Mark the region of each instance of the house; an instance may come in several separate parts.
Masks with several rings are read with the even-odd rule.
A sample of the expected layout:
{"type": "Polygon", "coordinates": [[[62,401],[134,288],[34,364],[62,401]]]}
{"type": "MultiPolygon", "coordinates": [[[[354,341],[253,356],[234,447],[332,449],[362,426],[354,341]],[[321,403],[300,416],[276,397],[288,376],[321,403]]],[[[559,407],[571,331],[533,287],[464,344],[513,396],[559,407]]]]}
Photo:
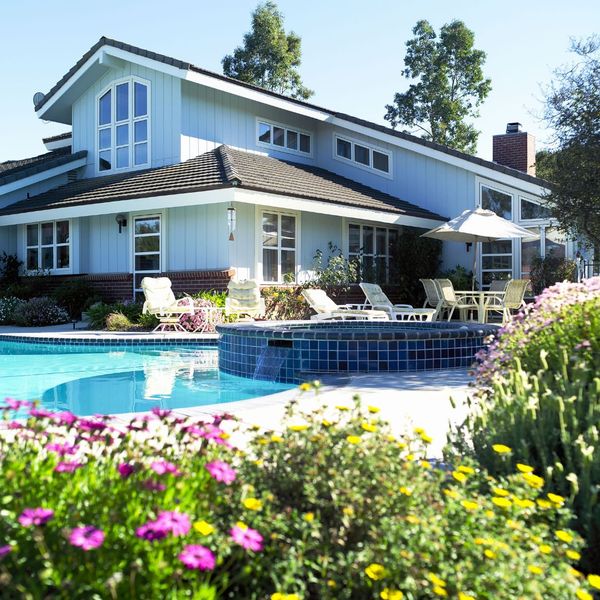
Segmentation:
{"type": "MultiPolygon", "coordinates": [[[[532,175],[531,137],[515,126],[497,140],[496,162],[483,160],[374,123],[270,92],[175,59],[103,37],[46,93],[33,96],[37,118],[70,126],[70,132],[44,139],[47,154],[0,164],[0,250],[16,254],[29,272],[48,271],[57,283],[66,277],[83,276],[110,298],[131,297],[145,275],[168,274],[177,289],[224,287],[230,277],[259,279],[262,283],[278,283],[289,277],[298,279],[310,272],[315,252],[332,242],[350,257],[361,254],[365,266],[375,268],[381,281],[386,279],[392,241],[407,227],[429,229],[479,203],[542,234],[540,240],[501,241],[483,245],[478,276],[487,284],[493,277],[526,276],[531,257],[552,248],[567,254],[573,250],[558,237],[541,202],[548,183],[532,175]]],[[[470,269],[472,252],[463,244],[447,244],[443,251],[446,268],[461,264],[470,269]]]]}

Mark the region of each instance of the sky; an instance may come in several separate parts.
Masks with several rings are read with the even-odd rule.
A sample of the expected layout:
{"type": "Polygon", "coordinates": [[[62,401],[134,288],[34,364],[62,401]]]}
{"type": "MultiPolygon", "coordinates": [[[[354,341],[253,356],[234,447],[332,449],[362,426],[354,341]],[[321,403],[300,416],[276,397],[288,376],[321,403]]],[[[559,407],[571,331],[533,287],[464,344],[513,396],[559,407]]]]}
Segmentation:
{"type": "MultiPolygon", "coordinates": [[[[585,38],[600,30],[600,2],[596,0],[502,0],[279,0],[278,5],[285,17],[286,30],[293,30],[302,37],[302,64],[300,69],[304,84],[315,91],[312,103],[383,124],[386,104],[391,103],[395,92],[405,90],[410,83],[401,74],[406,41],[412,37],[412,29],[419,19],[427,19],[436,29],[457,18],[475,32],[475,47],[487,52],[484,74],[492,80],[492,90],[474,123],[480,133],[477,155],[491,161],[492,135],[504,133],[507,122],[520,121],[524,130],[536,136],[538,150],[551,144],[551,134],[541,119],[544,90],[550,83],[555,69],[574,60],[568,50],[571,38],[585,38]]],[[[102,35],[170,56],[221,73],[221,59],[238,45],[250,27],[250,16],[258,0],[205,1],[155,0],[76,0],[35,1],[31,0],[1,0],[0,29],[0,161],[34,156],[45,151],[41,139],[69,129],[62,124],[44,123],[34,115],[32,96],[37,91],[47,92],[102,35]]]]}

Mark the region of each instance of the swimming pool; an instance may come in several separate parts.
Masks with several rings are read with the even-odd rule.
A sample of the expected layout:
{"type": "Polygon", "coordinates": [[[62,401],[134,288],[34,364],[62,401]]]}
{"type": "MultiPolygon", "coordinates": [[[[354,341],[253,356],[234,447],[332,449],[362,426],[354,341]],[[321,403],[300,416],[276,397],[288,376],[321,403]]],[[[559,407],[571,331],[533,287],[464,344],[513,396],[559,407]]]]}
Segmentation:
{"type": "Polygon", "coordinates": [[[216,346],[152,344],[132,344],[106,345],[29,343],[0,340],[0,399],[11,397],[22,400],[39,400],[44,408],[61,411],[68,410],[78,415],[107,414],[147,411],[156,406],[173,409],[225,403],[267,395],[290,389],[291,385],[250,379],[220,372],[218,368],[218,351],[216,346]]]}

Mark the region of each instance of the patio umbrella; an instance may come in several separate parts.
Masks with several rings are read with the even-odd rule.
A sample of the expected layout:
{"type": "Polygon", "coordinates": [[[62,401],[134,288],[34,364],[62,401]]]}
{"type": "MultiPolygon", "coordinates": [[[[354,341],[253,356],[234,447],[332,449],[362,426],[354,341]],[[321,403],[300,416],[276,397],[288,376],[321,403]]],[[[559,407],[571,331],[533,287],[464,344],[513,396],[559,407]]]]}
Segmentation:
{"type": "Polygon", "coordinates": [[[474,288],[477,265],[477,242],[489,242],[500,239],[511,238],[539,238],[528,230],[517,225],[510,221],[499,216],[491,210],[486,210],[479,207],[471,210],[466,210],[460,215],[445,223],[423,234],[422,237],[429,237],[446,241],[462,242],[475,244],[472,287],[474,288]]]}

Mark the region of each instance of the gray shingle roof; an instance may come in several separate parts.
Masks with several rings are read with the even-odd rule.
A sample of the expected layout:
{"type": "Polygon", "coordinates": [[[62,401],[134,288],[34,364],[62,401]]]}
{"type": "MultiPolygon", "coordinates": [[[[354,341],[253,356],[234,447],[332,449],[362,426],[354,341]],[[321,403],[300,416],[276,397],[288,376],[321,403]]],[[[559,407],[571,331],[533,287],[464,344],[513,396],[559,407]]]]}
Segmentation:
{"type": "Polygon", "coordinates": [[[29,158],[17,160],[11,160],[0,163],[0,185],[4,185],[11,182],[18,180],[79,159],[87,156],[87,151],[80,151],[72,155],[70,146],[52,151],[44,154],[29,158]]]}
{"type": "Polygon", "coordinates": [[[274,158],[233,149],[226,146],[220,146],[214,150],[179,164],[163,167],[86,179],[76,181],[10,205],[0,211],[0,215],[13,214],[79,205],[102,203],[119,200],[144,198],[210,190],[236,186],[240,188],[361,208],[377,210],[396,214],[444,221],[446,218],[395,197],[320,168],[282,161],[274,158]]]}

